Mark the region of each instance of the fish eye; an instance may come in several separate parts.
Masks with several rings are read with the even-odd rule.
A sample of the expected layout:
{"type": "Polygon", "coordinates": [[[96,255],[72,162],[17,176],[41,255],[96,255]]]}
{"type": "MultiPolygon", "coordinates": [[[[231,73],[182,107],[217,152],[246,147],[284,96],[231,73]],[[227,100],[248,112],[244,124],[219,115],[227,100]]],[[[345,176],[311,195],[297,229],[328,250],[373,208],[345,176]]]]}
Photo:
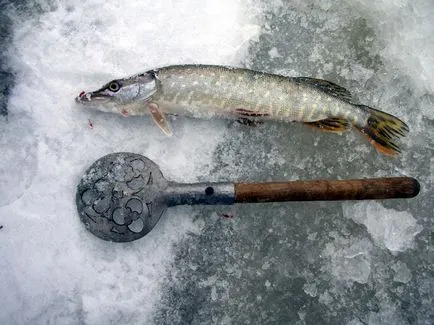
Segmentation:
{"type": "Polygon", "coordinates": [[[109,90],[113,92],[117,92],[120,88],[120,86],[118,82],[114,81],[112,81],[111,83],[110,81],[109,87],[108,85],[109,90]]]}

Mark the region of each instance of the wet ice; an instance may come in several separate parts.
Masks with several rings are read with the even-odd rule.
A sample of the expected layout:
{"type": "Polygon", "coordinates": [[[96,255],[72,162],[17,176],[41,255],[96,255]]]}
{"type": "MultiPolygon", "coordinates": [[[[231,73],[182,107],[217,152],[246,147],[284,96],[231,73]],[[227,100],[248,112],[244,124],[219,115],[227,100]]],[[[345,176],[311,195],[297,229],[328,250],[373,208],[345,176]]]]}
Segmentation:
{"type": "Polygon", "coordinates": [[[327,244],[324,253],[330,260],[327,267],[329,267],[329,272],[333,274],[337,281],[344,281],[357,282],[362,284],[367,283],[371,272],[371,259],[372,243],[366,238],[354,241],[345,241],[342,237],[333,243],[327,244]]]}
{"type": "Polygon", "coordinates": [[[404,283],[408,283],[411,279],[412,277],[411,272],[407,266],[406,263],[399,261],[394,265],[392,267],[393,271],[394,269],[395,274],[393,280],[399,282],[404,283]]]}

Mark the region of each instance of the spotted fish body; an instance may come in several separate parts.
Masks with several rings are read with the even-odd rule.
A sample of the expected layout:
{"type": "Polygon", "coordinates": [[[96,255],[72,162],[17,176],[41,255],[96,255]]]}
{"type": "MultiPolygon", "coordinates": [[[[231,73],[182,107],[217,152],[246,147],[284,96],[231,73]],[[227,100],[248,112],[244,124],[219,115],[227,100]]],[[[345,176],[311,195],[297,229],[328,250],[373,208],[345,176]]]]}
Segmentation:
{"type": "MultiPolygon", "coordinates": [[[[338,97],[343,88],[330,83],[328,85],[330,90],[328,94],[311,83],[305,82],[306,78],[289,78],[246,69],[239,69],[216,66],[170,66],[155,71],[159,86],[152,99],[165,113],[185,115],[202,118],[223,117],[231,118],[246,117],[285,121],[312,122],[332,117],[348,119],[354,122],[361,121],[367,114],[353,105],[338,97]]],[[[145,107],[139,107],[136,112],[130,112],[135,115],[147,114],[145,107]]]]}
{"type": "Polygon", "coordinates": [[[287,77],[246,69],[204,65],[180,65],[165,67],[153,70],[129,78],[113,80],[97,91],[81,94],[75,101],[84,104],[98,104],[99,109],[129,115],[140,115],[151,114],[157,124],[167,133],[171,132],[166,115],[171,114],[190,116],[198,118],[225,118],[250,120],[272,120],[286,122],[296,121],[306,123],[324,130],[342,132],[353,126],[360,130],[380,152],[390,155],[398,153],[399,149],[394,140],[409,131],[407,125],[396,117],[369,107],[352,103],[351,95],[346,89],[325,80],[302,77],[287,77]]]}

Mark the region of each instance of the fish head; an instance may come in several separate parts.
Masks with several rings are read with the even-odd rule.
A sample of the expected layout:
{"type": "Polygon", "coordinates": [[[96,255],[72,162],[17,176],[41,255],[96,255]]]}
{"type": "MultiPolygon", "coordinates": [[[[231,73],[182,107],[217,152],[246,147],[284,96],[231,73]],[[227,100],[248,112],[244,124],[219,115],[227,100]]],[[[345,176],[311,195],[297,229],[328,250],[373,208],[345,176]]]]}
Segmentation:
{"type": "Polygon", "coordinates": [[[81,92],[75,99],[76,102],[92,109],[96,109],[105,112],[125,114],[134,113],[128,111],[138,105],[143,105],[143,103],[150,100],[152,95],[157,91],[158,85],[158,81],[154,71],[149,71],[144,73],[121,79],[116,79],[109,82],[99,89],[95,91],[85,92],[81,92]]]}

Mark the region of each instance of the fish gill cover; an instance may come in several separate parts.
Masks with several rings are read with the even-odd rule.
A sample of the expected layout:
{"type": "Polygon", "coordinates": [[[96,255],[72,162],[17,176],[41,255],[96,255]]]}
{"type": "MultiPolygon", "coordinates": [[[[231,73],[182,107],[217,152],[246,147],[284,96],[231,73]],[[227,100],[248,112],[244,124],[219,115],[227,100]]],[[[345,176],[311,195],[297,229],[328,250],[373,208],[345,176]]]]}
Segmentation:
{"type": "Polygon", "coordinates": [[[432,299],[433,286],[432,241],[434,120],[433,25],[434,5],[429,1],[321,1],[321,5],[311,1],[127,1],[24,1],[5,6],[11,40],[3,51],[15,80],[8,97],[8,120],[0,120],[0,264],[2,324],[119,324],[288,324],[427,324],[433,322],[432,299]],[[266,124],[253,128],[222,121],[207,121],[173,118],[174,137],[168,139],[146,118],[126,118],[82,110],[72,100],[80,91],[114,78],[165,65],[181,63],[204,63],[233,65],[293,76],[313,76],[333,81],[351,90],[358,100],[401,117],[411,128],[399,159],[382,158],[355,134],[330,135],[298,125],[266,124]],[[166,178],[181,182],[231,180],[264,180],[365,177],[407,175],[420,179],[423,191],[416,199],[383,202],[247,205],[232,207],[179,207],[171,209],[149,235],[131,244],[106,243],[88,233],[78,218],[73,198],[81,174],[96,159],[115,151],[131,151],[148,156],[160,166],[166,178]]]}

